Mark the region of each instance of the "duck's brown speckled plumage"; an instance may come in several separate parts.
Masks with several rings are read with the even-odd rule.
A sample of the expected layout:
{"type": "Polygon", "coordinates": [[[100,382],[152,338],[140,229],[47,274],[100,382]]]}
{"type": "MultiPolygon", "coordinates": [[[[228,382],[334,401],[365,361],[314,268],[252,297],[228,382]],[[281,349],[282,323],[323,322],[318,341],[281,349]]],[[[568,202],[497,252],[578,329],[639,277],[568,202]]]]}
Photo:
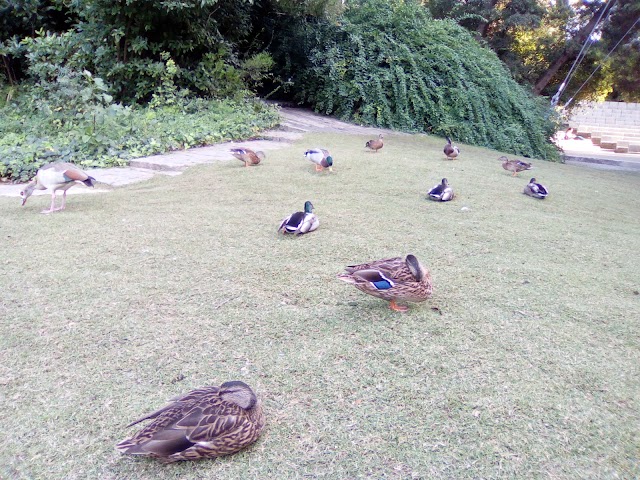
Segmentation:
{"type": "Polygon", "coordinates": [[[378,139],[372,139],[366,142],[365,147],[370,149],[374,151],[376,154],[378,150],[379,150],[384,147],[383,138],[383,134],[379,134],[378,139]]]}
{"type": "Polygon", "coordinates": [[[246,148],[232,148],[230,151],[233,156],[238,159],[244,163],[246,167],[258,165],[265,157],[264,152],[260,151],[254,151],[250,149],[246,148]]]}
{"type": "Polygon", "coordinates": [[[391,302],[389,307],[395,310],[405,311],[406,307],[398,306],[396,300],[410,302],[423,302],[432,295],[432,282],[429,270],[422,266],[414,255],[409,254],[406,258],[396,257],[346,267],[346,272],[338,275],[339,279],[354,285],[358,289],[366,293],[391,302]]]}
{"type": "Polygon", "coordinates": [[[157,458],[167,463],[216,457],[235,453],[256,441],[264,428],[265,420],[260,401],[248,385],[238,381],[224,382],[220,387],[212,386],[199,388],[173,400],[166,406],[133,422],[130,426],[149,419],[154,420],[130,438],[124,440],[117,444],[117,449],[126,454],[146,456],[157,458]]]}
{"type": "Polygon", "coordinates": [[[502,156],[498,159],[502,162],[502,166],[505,170],[513,172],[512,176],[516,176],[520,171],[528,170],[532,168],[532,164],[518,160],[509,160],[506,156],[502,156]]]}

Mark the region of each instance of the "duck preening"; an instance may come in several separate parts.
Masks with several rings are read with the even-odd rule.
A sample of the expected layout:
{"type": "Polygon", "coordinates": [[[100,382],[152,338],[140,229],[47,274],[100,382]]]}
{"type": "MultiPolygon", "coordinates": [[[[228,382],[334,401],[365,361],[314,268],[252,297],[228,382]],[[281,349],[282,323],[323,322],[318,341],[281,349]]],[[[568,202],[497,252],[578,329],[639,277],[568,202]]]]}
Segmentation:
{"type": "Polygon", "coordinates": [[[448,185],[448,180],[445,178],[443,178],[440,184],[435,185],[428,193],[428,198],[432,200],[443,201],[441,202],[452,200],[454,197],[454,192],[452,187],[448,185]]]}
{"type": "Polygon", "coordinates": [[[26,204],[28,198],[32,195],[34,190],[47,190],[51,191],[51,204],[49,209],[41,212],[46,214],[65,209],[67,190],[76,184],[76,182],[80,182],[90,187],[94,186],[95,179],[76,166],[70,163],[60,162],[44,164],[37,172],[34,180],[27,185],[20,193],[22,200],[22,206],[26,204]],[[55,208],[55,199],[57,190],[63,190],[63,195],[60,207],[55,208]]]}
{"type": "Polygon", "coordinates": [[[383,139],[383,134],[379,134],[377,139],[372,139],[366,142],[365,147],[368,148],[376,153],[379,150],[384,146],[383,139]]]}
{"type": "Polygon", "coordinates": [[[444,148],[444,152],[446,156],[448,159],[452,159],[456,158],[459,154],[460,153],[460,149],[456,146],[452,144],[452,142],[451,138],[447,136],[446,138],[447,142],[447,143],[444,148]]]}
{"type": "Polygon", "coordinates": [[[265,425],[265,420],[260,401],[248,385],[240,381],[223,382],[219,387],[213,386],[203,387],[171,400],[168,405],[133,422],[128,427],[146,420],[153,420],[130,438],[123,440],[115,447],[124,454],[146,456],[160,459],[166,463],[217,457],[232,454],[246,447],[258,439],[265,425]]]}
{"type": "Polygon", "coordinates": [[[287,217],[282,221],[278,231],[284,234],[291,233],[289,234],[299,235],[314,231],[319,227],[319,218],[313,213],[314,207],[310,201],[306,201],[304,205],[304,211],[294,213],[287,217]]]}
{"type": "Polygon", "coordinates": [[[527,195],[535,198],[542,199],[546,198],[548,194],[548,190],[543,184],[537,183],[536,178],[531,178],[528,184],[524,188],[523,193],[527,195]]]}
{"type": "Polygon", "coordinates": [[[245,167],[258,165],[265,157],[264,152],[260,151],[256,151],[246,148],[232,148],[230,151],[233,156],[244,163],[245,167]]]}
{"type": "Polygon", "coordinates": [[[414,255],[410,254],[405,258],[397,257],[379,260],[358,265],[352,265],[345,268],[346,272],[338,275],[339,279],[353,285],[359,290],[370,295],[389,301],[391,309],[402,312],[408,310],[408,307],[396,303],[397,301],[414,302],[423,302],[432,295],[432,282],[429,270],[424,268],[414,255]]]}
{"type": "Polygon", "coordinates": [[[333,158],[328,150],[320,148],[314,148],[306,151],[304,155],[306,158],[315,164],[315,171],[321,171],[327,168],[331,173],[333,165],[333,158]]]}

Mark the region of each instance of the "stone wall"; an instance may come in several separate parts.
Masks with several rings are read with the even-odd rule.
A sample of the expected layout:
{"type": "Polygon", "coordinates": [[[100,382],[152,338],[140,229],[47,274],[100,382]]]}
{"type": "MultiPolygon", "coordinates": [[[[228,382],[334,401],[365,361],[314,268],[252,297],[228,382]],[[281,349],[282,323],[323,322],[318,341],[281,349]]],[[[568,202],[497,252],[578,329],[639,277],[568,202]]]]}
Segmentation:
{"type": "Polygon", "coordinates": [[[640,103],[608,102],[581,102],[578,106],[571,111],[571,115],[569,121],[569,127],[576,128],[581,126],[621,128],[624,129],[636,129],[640,134],[640,103]]]}
{"type": "Polygon", "coordinates": [[[599,145],[602,149],[620,153],[640,153],[640,103],[606,102],[583,102],[571,111],[569,125],[578,136],[591,140],[594,145],[599,145]]]}

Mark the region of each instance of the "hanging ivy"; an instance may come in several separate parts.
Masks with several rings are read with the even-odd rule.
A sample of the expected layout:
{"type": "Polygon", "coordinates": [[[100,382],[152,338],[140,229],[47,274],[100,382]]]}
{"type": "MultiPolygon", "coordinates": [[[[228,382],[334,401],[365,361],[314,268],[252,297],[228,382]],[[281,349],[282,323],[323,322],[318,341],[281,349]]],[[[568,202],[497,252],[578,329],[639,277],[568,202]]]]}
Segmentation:
{"type": "Polygon", "coordinates": [[[555,131],[551,110],[516,83],[494,53],[481,45],[464,29],[452,21],[431,19],[425,8],[413,1],[362,0],[351,4],[340,21],[315,24],[303,34],[311,39],[308,60],[293,76],[299,101],[310,103],[318,111],[370,125],[452,136],[456,141],[484,146],[529,157],[556,158],[558,154],[548,140],[555,131]]]}

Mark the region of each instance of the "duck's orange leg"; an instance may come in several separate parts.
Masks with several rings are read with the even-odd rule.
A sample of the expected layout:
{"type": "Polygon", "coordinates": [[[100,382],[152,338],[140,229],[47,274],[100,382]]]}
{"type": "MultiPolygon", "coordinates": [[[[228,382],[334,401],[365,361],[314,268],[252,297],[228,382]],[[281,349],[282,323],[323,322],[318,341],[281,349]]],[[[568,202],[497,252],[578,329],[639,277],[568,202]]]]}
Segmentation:
{"type": "Polygon", "coordinates": [[[401,312],[405,312],[408,310],[408,306],[398,305],[395,300],[391,300],[389,306],[392,310],[401,312]]]}

